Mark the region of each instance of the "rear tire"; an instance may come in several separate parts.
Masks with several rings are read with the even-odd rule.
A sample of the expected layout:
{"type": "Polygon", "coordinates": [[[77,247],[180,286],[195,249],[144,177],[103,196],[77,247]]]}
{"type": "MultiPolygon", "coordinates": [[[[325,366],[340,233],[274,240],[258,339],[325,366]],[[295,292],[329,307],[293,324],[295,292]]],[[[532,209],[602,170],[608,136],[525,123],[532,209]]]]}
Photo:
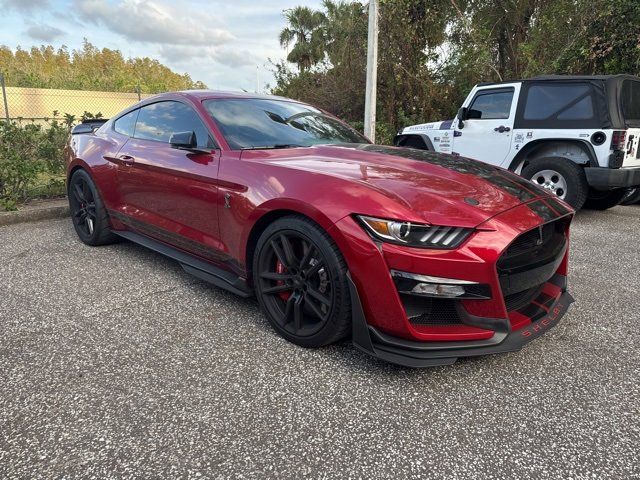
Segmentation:
{"type": "Polygon", "coordinates": [[[351,303],[348,285],[346,264],[337,246],[325,231],[309,219],[299,216],[286,216],[275,221],[267,227],[258,240],[253,261],[252,275],[256,296],[262,309],[273,328],[285,339],[302,347],[315,348],[336,342],[349,334],[351,325],[351,303]]]}
{"type": "Polygon", "coordinates": [[[629,190],[626,195],[623,199],[621,203],[621,205],[632,205],[640,202],[640,188],[635,188],[629,190]]]}
{"type": "Polygon", "coordinates": [[[560,157],[546,157],[533,160],[526,165],[523,169],[521,175],[535,184],[554,193],[572,206],[575,210],[579,210],[584,204],[587,198],[589,189],[584,171],[582,167],[570,160],[560,157]]]}
{"type": "Polygon", "coordinates": [[[584,205],[584,209],[602,210],[606,210],[614,207],[620,204],[620,203],[624,198],[627,193],[627,189],[614,189],[616,190],[604,191],[591,190],[587,199],[584,205]]]}
{"type": "Polygon", "coordinates": [[[68,188],[68,198],[74,227],[78,236],[83,243],[93,246],[105,245],[118,241],[118,237],[111,232],[108,214],[98,191],[91,177],[85,170],[79,169],[74,172],[69,181],[68,188]]]}

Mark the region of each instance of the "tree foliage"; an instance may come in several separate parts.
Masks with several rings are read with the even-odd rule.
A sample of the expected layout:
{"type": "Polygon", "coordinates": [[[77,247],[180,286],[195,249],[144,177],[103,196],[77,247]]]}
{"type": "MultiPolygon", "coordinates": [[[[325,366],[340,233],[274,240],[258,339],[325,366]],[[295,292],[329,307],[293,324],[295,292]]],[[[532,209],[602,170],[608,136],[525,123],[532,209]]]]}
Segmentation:
{"type": "Polygon", "coordinates": [[[301,6],[285,11],[285,16],[289,25],[280,32],[279,40],[282,47],[287,48],[293,44],[293,46],[287,58],[289,62],[296,63],[301,71],[307,70],[313,65],[319,62],[324,57],[323,42],[324,40],[322,26],[325,23],[326,19],[322,12],[315,11],[307,7],[301,6]]]}
{"type": "Polygon", "coordinates": [[[142,93],[154,93],[166,91],[206,87],[202,82],[192,80],[188,74],[177,74],[156,60],[147,57],[126,59],[119,50],[105,48],[99,49],[85,39],[81,48],[70,51],[65,47],[56,50],[51,46],[32,47],[29,51],[19,47],[15,52],[5,46],[0,46],[0,71],[4,74],[7,86],[126,92],[135,92],[139,85],[142,93]]]}
{"type": "MultiPolygon", "coordinates": [[[[610,74],[621,73],[640,74],[640,2],[636,0],[380,0],[378,83],[378,141],[389,141],[396,129],[407,124],[452,117],[471,87],[478,82],[524,78],[542,74],[610,74]]],[[[275,66],[275,93],[313,103],[357,124],[363,120],[368,4],[338,0],[326,0],[317,15],[307,7],[305,15],[323,20],[314,27],[307,25],[304,38],[322,39],[322,53],[307,57],[304,67],[293,57],[275,66]]],[[[288,30],[294,27],[287,15],[288,30]]]]}

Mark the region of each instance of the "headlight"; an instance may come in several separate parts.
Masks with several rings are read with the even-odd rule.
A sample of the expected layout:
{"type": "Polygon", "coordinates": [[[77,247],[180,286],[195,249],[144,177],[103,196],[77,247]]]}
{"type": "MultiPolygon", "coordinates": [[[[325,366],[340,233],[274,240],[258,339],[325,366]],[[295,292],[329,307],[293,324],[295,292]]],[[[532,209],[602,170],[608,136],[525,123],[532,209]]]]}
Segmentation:
{"type": "Polygon", "coordinates": [[[356,216],[367,230],[371,234],[376,238],[383,241],[415,247],[429,248],[452,249],[460,245],[473,231],[473,229],[458,227],[454,227],[427,225],[401,221],[382,219],[366,216],[356,216]]]}

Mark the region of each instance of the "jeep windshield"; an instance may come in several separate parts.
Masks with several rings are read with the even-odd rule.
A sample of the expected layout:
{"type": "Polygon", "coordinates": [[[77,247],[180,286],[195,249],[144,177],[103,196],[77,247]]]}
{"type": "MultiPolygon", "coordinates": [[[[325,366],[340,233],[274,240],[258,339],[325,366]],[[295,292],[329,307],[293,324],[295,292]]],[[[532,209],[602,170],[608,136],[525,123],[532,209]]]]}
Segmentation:
{"type": "Polygon", "coordinates": [[[356,143],[370,143],[366,138],[350,127],[317,109],[307,105],[288,101],[273,99],[212,99],[204,102],[205,107],[220,129],[230,147],[234,150],[287,148],[304,147],[321,144],[356,143]]]}
{"type": "Polygon", "coordinates": [[[620,98],[621,107],[625,122],[629,126],[636,127],[640,127],[640,81],[628,80],[624,80],[622,83],[620,98]]]}

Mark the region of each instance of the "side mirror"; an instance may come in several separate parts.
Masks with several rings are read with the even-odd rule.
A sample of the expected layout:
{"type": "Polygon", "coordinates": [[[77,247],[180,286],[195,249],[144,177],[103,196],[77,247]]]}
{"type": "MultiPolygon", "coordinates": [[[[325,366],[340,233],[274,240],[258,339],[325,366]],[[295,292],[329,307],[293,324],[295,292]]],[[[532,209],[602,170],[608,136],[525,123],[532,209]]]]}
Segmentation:
{"type": "Polygon", "coordinates": [[[469,119],[481,119],[482,117],[482,112],[478,110],[472,109],[468,109],[467,111],[466,118],[469,119]]]}
{"type": "Polygon", "coordinates": [[[463,127],[464,129],[464,122],[467,118],[467,114],[468,110],[466,107],[462,107],[458,110],[457,114],[458,122],[458,128],[462,129],[463,127]]]}
{"type": "Polygon", "coordinates": [[[195,133],[192,131],[185,132],[178,132],[171,135],[169,143],[172,148],[191,150],[197,149],[197,142],[195,133]]]}

